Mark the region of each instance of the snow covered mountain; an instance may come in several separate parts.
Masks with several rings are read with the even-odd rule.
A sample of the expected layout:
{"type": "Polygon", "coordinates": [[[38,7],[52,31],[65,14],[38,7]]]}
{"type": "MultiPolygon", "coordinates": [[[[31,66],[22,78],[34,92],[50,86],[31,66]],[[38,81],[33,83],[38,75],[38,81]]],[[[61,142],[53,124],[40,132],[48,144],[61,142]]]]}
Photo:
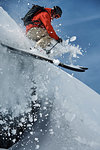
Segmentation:
{"type": "MultiPolygon", "coordinates": [[[[38,60],[28,56],[12,53],[5,48],[0,45],[0,139],[4,136],[1,130],[4,128],[6,138],[11,138],[11,133],[12,131],[13,139],[13,146],[8,149],[16,150],[20,150],[25,149],[29,150],[34,149],[47,150],[79,150],[100,150],[100,96],[94,91],[72,76],[53,65],[44,61],[38,60]],[[12,113],[10,117],[15,118],[20,120],[17,125],[22,127],[25,126],[26,130],[21,130],[18,135],[22,134],[22,136],[18,142],[14,144],[17,135],[15,126],[11,119],[7,120],[5,119],[9,113],[9,109],[12,113]],[[30,105],[31,101],[33,105],[35,101],[34,108],[35,108],[34,113],[31,109],[30,105]],[[29,116],[27,121],[24,115],[29,116]],[[12,130],[10,133],[10,126],[12,130]]],[[[18,26],[0,6],[0,42],[19,48],[29,49],[32,45],[18,26]]],[[[7,141],[8,143],[4,142],[0,145],[3,149],[4,144],[10,143],[7,141]]]]}

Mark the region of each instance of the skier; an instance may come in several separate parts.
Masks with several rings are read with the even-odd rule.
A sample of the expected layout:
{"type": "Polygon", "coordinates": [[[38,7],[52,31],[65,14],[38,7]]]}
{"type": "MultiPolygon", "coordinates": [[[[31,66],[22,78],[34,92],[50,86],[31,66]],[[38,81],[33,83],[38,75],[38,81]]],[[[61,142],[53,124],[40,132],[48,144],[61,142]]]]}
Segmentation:
{"type": "Polygon", "coordinates": [[[54,39],[59,43],[62,42],[62,39],[60,38],[59,37],[54,30],[51,24],[51,21],[55,18],[57,19],[61,17],[62,13],[62,11],[60,7],[56,6],[55,5],[52,9],[50,8],[45,8],[45,11],[39,13],[32,18],[32,24],[30,24],[26,25],[26,34],[29,39],[36,41],[36,46],[40,46],[41,48],[46,49],[47,46],[50,46],[51,40],[54,39]]]}

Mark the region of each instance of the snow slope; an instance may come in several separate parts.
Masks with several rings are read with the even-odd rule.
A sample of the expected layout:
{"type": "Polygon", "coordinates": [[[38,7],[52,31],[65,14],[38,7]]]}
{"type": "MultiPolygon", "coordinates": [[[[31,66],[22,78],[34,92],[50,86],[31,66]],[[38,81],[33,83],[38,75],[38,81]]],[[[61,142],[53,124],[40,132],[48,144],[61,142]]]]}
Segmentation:
{"type": "MultiPolygon", "coordinates": [[[[34,59],[28,56],[20,55],[8,52],[6,48],[0,46],[0,112],[5,112],[5,108],[9,108],[13,110],[13,115],[16,116],[24,111],[29,112],[26,109],[26,105],[28,101],[31,101],[30,92],[34,80],[37,88],[36,91],[36,96],[40,102],[39,120],[37,120],[31,132],[29,131],[25,132],[21,140],[10,149],[17,150],[21,150],[25,149],[29,150],[34,149],[47,150],[79,150],[100,150],[100,96],[94,91],[75,78],[55,66],[44,61],[34,59]]],[[[7,44],[21,48],[29,48],[31,45],[28,39],[24,35],[20,29],[17,25],[1,7],[0,10],[0,41],[7,44]]],[[[2,123],[1,119],[0,123],[2,123]]]]}

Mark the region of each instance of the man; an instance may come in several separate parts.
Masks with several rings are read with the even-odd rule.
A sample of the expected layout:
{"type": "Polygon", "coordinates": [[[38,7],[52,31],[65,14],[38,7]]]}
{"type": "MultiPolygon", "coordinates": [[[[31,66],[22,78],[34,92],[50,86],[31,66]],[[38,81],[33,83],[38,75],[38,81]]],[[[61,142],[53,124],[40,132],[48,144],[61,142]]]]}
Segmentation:
{"type": "Polygon", "coordinates": [[[55,5],[52,9],[50,8],[45,8],[45,11],[39,13],[32,18],[32,22],[33,22],[32,24],[28,24],[26,27],[26,33],[28,38],[32,40],[36,41],[36,46],[39,46],[44,49],[47,47],[45,46],[49,46],[51,42],[52,39],[56,39],[54,40],[58,41],[58,43],[62,42],[62,39],[58,37],[58,36],[54,30],[51,24],[51,21],[55,18],[57,19],[61,17],[62,13],[62,11],[60,7],[56,6],[55,5]]]}

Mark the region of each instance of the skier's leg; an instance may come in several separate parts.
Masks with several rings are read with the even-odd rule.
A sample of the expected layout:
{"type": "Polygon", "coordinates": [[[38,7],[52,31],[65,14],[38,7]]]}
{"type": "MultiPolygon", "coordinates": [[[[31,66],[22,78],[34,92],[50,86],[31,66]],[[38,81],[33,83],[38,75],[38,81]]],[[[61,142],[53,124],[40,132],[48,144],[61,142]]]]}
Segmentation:
{"type": "Polygon", "coordinates": [[[34,41],[38,41],[40,39],[40,35],[39,28],[35,27],[33,28],[31,28],[27,33],[27,37],[32,40],[34,41]]]}
{"type": "Polygon", "coordinates": [[[43,37],[37,42],[36,41],[36,46],[39,46],[44,49],[48,46],[50,46],[52,38],[48,35],[47,35],[43,37]]]}
{"type": "Polygon", "coordinates": [[[39,46],[44,49],[47,47],[45,46],[49,46],[51,42],[52,38],[49,36],[47,31],[46,30],[46,29],[35,27],[33,28],[31,28],[27,33],[27,37],[32,40],[35,41],[36,41],[36,46],[39,46]]]}
{"type": "Polygon", "coordinates": [[[31,28],[27,33],[27,37],[32,40],[37,41],[39,40],[43,37],[47,35],[47,34],[46,30],[42,28],[34,27],[35,28],[31,28]]]}

